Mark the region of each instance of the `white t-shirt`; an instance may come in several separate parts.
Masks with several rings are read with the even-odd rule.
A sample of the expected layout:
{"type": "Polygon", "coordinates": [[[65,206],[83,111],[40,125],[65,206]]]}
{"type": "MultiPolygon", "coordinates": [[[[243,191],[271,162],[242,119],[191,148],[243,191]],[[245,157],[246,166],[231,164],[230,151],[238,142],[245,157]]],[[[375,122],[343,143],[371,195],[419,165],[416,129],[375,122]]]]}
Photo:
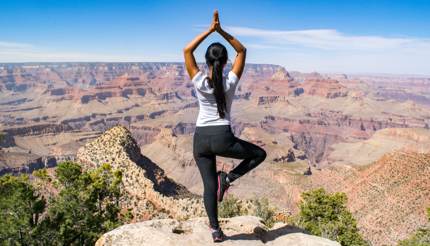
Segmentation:
{"type": "Polygon", "coordinates": [[[215,88],[210,88],[208,81],[208,77],[207,73],[200,71],[192,78],[199,104],[199,111],[196,123],[196,126],[221,125],[230,125],[230,112],[233,99],[235,92],[239,79],[235,73],[231,70],[225,77],[223,74],[223,79],[227,111],[225,111],[225,118],[223,119],[219,117],[215,96],[213,93],[215,88]]]}

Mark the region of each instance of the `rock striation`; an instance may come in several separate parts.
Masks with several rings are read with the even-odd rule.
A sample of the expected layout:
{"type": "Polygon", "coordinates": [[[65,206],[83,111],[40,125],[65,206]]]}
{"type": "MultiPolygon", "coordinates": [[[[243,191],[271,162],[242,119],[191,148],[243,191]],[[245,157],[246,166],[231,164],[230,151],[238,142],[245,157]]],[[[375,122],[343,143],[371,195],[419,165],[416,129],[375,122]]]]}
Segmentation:
{"type": "MultiPolygon", "coordinates": [[[[159,219],[124,225],[104,234],[94,245],[98,246],[124,245],[131,246],[166,246],[181,245],[194,246],[213,245],[212,239],[204,217],[190,219],[185,221],[180,221],[172,219],[159,219]]],[[[269,229],[261,222],[260,218],[253,216],[236,216],[238,217],[220,219],[220,225],[228,238],[221,245],[259,246],[257,245],[278,246],[284,245],[297,246],[340,246],[340,244],[325,238],[310,235],[298,228],[279,222],[269,229]]]]}
{"type": "Polygon", "coordinates": [[[419,228],[427,226],[428,222],[426,214],[426,209],[430,204],[430,154],[397,150],[386,154],[377,160],[367,165],[354,168],[344,165],[338,165],[312,172],[312,188],[323,186],[330,192],[345,192],[348,198],[347,206],[357,220],[357,225],[361,234],[375,246],[394,245],[400,240],[407,238],[419,228]]]}
{"type": "MultiPolygon", "coordinates": [[[[121,199],[122,209],[130,209],[136,221],[158,218],[167,218],[182,219],[199,216],[206,216],[202,197],[192,193],[184,186],[177,183],[165,175],[164,170],[145,156],[141,154],[140,149],[136,141],[126,127],[118,125],[104,132],[101,136],[79,148],[76,156],[76,160],[81,163],[84,169],[90,169],[95,168],[105,163],[109,163],[113,168],[121,170],[123,175],[122,187],[125,194],[121,199]]],[[[249,209],[248,211],[252,211],[253,207],[251,201],[244,201],[240,200],[242,207],[249,209]]]]}

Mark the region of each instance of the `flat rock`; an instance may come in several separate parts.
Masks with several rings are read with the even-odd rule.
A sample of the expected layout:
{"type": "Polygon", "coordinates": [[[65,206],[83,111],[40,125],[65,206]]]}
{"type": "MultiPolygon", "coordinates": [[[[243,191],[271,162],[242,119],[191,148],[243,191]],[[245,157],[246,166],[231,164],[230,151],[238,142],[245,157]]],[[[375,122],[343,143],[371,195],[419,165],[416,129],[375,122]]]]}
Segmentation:
{"type": "MultiPolygon", "coordinates": [[[[97,246],[119,245],[136,246],[142,246],[146,245],[157,246],[182,245],[194,246],[209,245],[214,245],[209,229],[207,217],[196,217],[184,221],[180,221],[173,219],[157,219],[124,225],[104,234],[95,244],[97,246]]],[[[331,240],[307,234],[302,229],[279,222],[269,229],[262,223],[260,218],[255,216],[238,216],[231,218],[219,218],[220,225],[227,237],[225,241],[217,244],[222,245],[238,245],[242,246],[271,245],[275,246],[279,245],[300,246],[340,246],[340,244],[331,240]]]]}

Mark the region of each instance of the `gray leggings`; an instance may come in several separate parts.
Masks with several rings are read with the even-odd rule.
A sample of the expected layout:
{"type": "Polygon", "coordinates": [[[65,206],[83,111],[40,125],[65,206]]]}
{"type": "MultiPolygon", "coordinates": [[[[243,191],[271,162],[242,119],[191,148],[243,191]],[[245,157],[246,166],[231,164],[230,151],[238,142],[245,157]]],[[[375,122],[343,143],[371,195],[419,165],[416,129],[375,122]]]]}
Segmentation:
{"type": "Polygon", "coordinates": [[[204,192],[203,196],[205,209],[209,218],[210,226],[214,228],[219,228],[217,209],[217,184],[216,155],[220,156],[244,160],[237,166],[228,173],[228,179],[232,182],[260,164],[265,160],[267,154],[265,150],[256,145],[238,138],[234,136],[230,125],[217,125],[215,126],[197,126],[193,138],[193,154],[204,184],[204,192]]]}

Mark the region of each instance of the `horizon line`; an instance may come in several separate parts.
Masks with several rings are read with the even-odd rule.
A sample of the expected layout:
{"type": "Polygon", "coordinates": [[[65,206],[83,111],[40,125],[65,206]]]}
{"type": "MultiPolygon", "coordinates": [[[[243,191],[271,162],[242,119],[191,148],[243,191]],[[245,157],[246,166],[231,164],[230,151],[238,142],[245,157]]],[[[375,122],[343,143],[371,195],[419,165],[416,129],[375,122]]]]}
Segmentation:
{"type": "MultiPolygon", "coordinates": [[[[82,64],[97,63],[102,64],[104,63],[109,64],[124,63],[122,64],[145,63],[171,63],[184,64],[184,62],[174,61],[42,61],[27,61],[23,62],[0,62],[0,66],[8,65],[41,64],[82,64]]],[[[425,77],[430,76],[430,74],[424,74],[398,73],[376,72],[341,72],[339,71],[335,72],[319,71],[315,70],[313,71],[305,72],[298,70],[289,70],[284,66],[279,64],[271,63],[260,63],[248,62],[244,65],[264,65],[279,66],[287,70],[287,72],[312,73],[318,73],[323,75],[334,74],[357,75],[362,75],[385,76],[416,76],[425,77]]],[[[196,62],[197,64],[201,64],[205,65],[205,62],[196,62]]],[[[232,64],[231,62],[227,62],[227,64],[232,64]]]]}

